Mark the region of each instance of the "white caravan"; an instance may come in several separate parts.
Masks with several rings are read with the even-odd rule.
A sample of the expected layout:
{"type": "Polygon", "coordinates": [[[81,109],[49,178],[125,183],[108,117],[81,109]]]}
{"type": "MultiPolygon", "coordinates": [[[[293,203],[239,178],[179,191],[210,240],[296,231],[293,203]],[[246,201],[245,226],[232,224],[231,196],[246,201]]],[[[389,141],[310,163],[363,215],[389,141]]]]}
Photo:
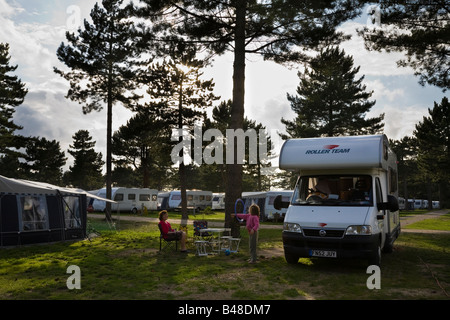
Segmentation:
{"type": "MultiPolygon", "coordinates": [[[[197,211],[202,210],[209,206],[210,208],[212,205],[212,191],[190,190],[186,190],[187,200],[187,205],[188,209],[197,211]]],[[[175,190],[177,191],[164,192],[158,193],[158,208],[162,210],[181,210],[181,191],[175,190]]]]}
{"type": "MultiPolygon", "coordinates": [[[[112,212],[119,211],[136,213],[142,210],[157,210],[157,199],[158,191],[154,189],[144,188],[136,188],[114,187],[112,189],[112,198],[116,203],[111,203],[111,208],[112,212]]],[[[97,199],[93,201],[93,211],[104,211],[106,207],[105,201],[97,200],[97,199]]],[[[97,195],[106,199],[106,187],[98,191],[97,195]]]]}
{"type": "Polygon", "coordinates": [[[279,191],[250,192],[242,192],[242,198],[245,203],[245,207],[248,208],[254,203],[258,205],[260,209],[260,220],[264,221],[276,219],[274,215],[278,214],[280,218],[284,218],[288,208],[284,208],[276,209],[274,206],[274,201],[276,197],[280,195],[282,197],[282,201],[289,202],[293,194],[293,190],[281,190],[279,191]]]}
{"type": "Polygon", "coordinates": [[[285,257],[288,263],[297,263],[300,257],[355,258],[368,259],[370,265],[380,265],[382,249],[386,252],[392,251],[393,245],[400,233],[400,223],[398,207],[397,172],[396,155],[391,151],[386,135],[371,135],[322,138],[294,139],[285,141],[280,153],[279,168],[287,170],[301,170],[290,204],[283,203],[279,197],[276,201],[276,207],[288,206],[282,235],[285,257]]]}
{"type": "Polygon", "coordinates": [[[398,199],[399,206],[399,210],[405,210],[406,208],[406,200],[404,198],[400,197],[398,199]]]}
{"type": "Polygon", "coordinates": [[[440,202],[438,201],[432,201],[432,205],[433,209],[440,209],[440,202]]]}
{"type": "Polygon", "coordinates": [[[224,210],[225,208],[225,193],[213,193],[212,204],[211,209],[214,210],[224,210]]]}

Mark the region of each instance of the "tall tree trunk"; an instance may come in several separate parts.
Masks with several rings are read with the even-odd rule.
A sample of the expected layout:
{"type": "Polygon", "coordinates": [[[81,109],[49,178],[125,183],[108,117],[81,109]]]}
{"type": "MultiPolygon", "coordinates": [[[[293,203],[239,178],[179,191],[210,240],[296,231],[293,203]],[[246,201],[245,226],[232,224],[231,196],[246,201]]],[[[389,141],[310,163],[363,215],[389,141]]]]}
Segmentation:
{"type": "Polygon", "coordinates": [[[148,147],[147,146],[143,146],[142,148],[141,146],[141,167],[143,179],[142,182],[142,187],[145,188],[149,188],[149,178],[150,180],[149,174],[150,168],[149,170],[150,162],[150,152],[148,147]]]}
{"type": "MultiPolygon", "coordinates": [[[[245,87],[245,21],[247,0],[238,0],[236,10],[235,45],[234,54],[233,77],[233,100],[231,112],[231,129],[243,129],[244,109],[245,87]]],[[[232,236],[236,237],[240,235],[239,225],[232,220],[230,214],[234,212],[234,206],[237,199],[241,197],[242,191],[242,165],[237,163],[237,141],[234,142],[234,163],[227,165],[227,179],[225,209],[226,213],[225,218],[225,225],[232,228],[232,236]]]]}
{"type": "MultiPolygon", "coordinates": [[[[186,172],[185,167],[184,160],[180,161],[179,170],[180,191],[181,195],[181,226],[187,226],[188,215],[187,208],[186,182],[186,172]]],[[[183,103],[183,88],[181,82],[179,92],[179,103],[178,122],[178,126],[181,130],[183,127],[183,117],[182,113],[183,103]]],[[[181,159],[183,159],[184,154],[184,148],[179,152],[181,152],[181,159]]],[[[180,142],[182,142],[183,136],[180,136],[180,142]]]]}
{"type": "MultiPolygon", "coordinates": [[[[108,72],[108,82],[107,113],[107,128],[106,167],[106,198],[112,200],[112,116],[113,98],[112,94],[113,72],[113,65],[112,61],[109,61],[108,72]]],[[[107,222],[108,221],[112,222],[111,204],[110,202],[106,202],[105,213],[107,222]]],[[[112,56],[112,52],[113,44],[110,42],[109,51],[112,56]]],[[[111,32],[111,40],[112,38],[112,30],[111,32]]]]}

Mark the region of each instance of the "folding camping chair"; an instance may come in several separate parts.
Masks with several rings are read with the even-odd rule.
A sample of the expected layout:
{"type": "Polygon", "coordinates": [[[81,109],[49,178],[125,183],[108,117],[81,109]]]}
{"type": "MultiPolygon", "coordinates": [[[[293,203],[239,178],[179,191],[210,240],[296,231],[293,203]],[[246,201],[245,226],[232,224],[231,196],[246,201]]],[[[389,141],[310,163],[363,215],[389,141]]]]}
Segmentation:
{"type": "Polygon", "coordinates": [[[159,224],[158,223],[158,227],[160,231],[160,252],[167,249],[172,248],[174,248],[176,252],[178,247],[178,241],[180,241],[176,238],[170,238],[168,239],[164,238],[164,235],[161,229],[161,225],[159,224]],[[175,243],[175,248],[174,246],[175,243]]]}
{"type": "Polygon", "coordinates": [[[207,229],[208,227],[208,222],[205,220],[194,220],[196,221],[193,221],[194,234],[193,232],[194,241],[199,240],[203,240],[210,241],[212,237],[212,234],[209,232],[200,232],[201,229],[207,229]]]}

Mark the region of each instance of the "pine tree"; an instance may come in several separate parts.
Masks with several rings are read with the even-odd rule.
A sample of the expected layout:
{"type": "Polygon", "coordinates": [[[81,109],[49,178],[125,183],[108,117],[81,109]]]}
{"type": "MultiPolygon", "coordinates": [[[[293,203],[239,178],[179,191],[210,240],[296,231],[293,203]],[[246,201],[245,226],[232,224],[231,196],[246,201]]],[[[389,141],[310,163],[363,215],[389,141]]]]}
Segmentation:
{"type": "Polygon", "coordinates": [[[23,165],[27,173],[26,175],[30,180],[41,181],[57,185],[61,185],[62,179],[62,168],[65,164],[67,159],[64,152],[61,150],[59,142],[55,140],[50,141],[45,138],[37,138],[29,138],[27,142],[25,159],[27,162],[23,165]]]}
{"type": "Polygon", "coordinates": [[[355,79],[360,67],[353,68],[353,57],[345,55],[345,51],[335,47],[324,50],[311,60],[309,69],[303,74],[299,73],[300,83],[298,87],[296,96],[288,94],[287,97],[291,104],[291,108],[297,115],[294,121],[281,119],[286,126],[287,135],[282,138],[292,138],[366,134],[372,134],[382,132],[383,126],[384,113],[378,117],[366,119],[365,116],[376,102],[367,100],[371,97],[372,92],[366,92],[366,86],[362,83],[365,76],[355,79]]]}
{"type": "Polygon", "coordinates": [[[69,154],[73,156],[74,160],[73,166],[70,166],[66,176],[72,186],[86,190],[91,190],[101,188],[104,184],[102,173],[102,169],[104,162],[102,159],[102,154],[95,152],[94,147],[96,142],[91,140],[92,138],[87,130],[80,130],[73,135],[73,145],[68,146],[72,149],[68,150],[69,154]]]}
{"type": "MultiPolygon", "coordinates": [[[[147,108],[142,108],[124,125],[119,128],[113,135],[113,154],[115,155],[113,176],[121,179],[124,183],[118,184],[125,187],[129,177],[120,177],[120,172],[126,172],[126,167],[134,171],[133,175],[137,177],[134,186],[148,187],[161,190],[161,186],[166,181],[165,176],[169,167],[173,165],[170,158],[171,145],[166,142],[170,141],[171,129],[164,122],[159,119],[147,108]]],[[[113,181],[117,182],[117,178],[113,181]]]]}
{"type": "Polygon", "coordinates": [[[448,191],[448,187],[450,182],[450,129],[449,125],[450,121],[450,104],[448,98],[444,97],[439,105],[435,101],[433,109],[428,108],[429,114],[428,118],[424,116],[422,122],[417,124],[413,135],[417,138],[418,146],[418,155],[417,159],[419,168],[424,174],[434,182],[439,184],[440,200],[441,206],[446,207],[450,206],[450,195],[448,191]]]}
{"type": "Polygon", "coordinates": [[[18,157],[24,155],[17,150],[24,146],[25,140],[21,136],[16,134],[16,131],[23,128],[13,122],[13,116],[17,107],[22,104],[27,93],[25,86],[17,76],[10,74],[16,70],[18,66],[11,66],[9,63],[10,59],[9,52],[9,44],[5,43],[0,43],[0,164],[4,172],[9,171],[13,176],[19,165],[18,157]]]}
{"type": "Polygon", "coordinates": [[[450,33],[449,12],[449,2],[444,0],[422,1],[381,1],[376,5],[372,6],[372,16],[379,21],[379,28],[365,27],[357,32],[365,39],[366,48],[371,50],[391,52],[393,51],[405,53],[405,59],[401,59],[397,63],[399,67],[412,67],[415,71],[415,75],[419,77],[419,84],[423,85],[427,83],[441,88],[445,92],[450,86],[449,74],[450,64],[449,54],[450,56],[449,37],[450,33]]]}
{"type": "MultiPolygon", "coordinates": [[[[128,108],[135,108],[137,100],[142,97],[133,93],[138,86],[137,81],[137,69],[139,53],[134,25],[130,18],[131,13],[128,7],[122,7],[123,0],[102,0],[103,9],[96,3],[90,14],[93,23],[84,20],[84,30],[79,29],[76,34],[67,32],[66,37],[69,42],[68,46],[62,43],[57,51],[58,59],[72,70],[67,72],[54,68],[55,72],[70,82],[70,88],[66,97],[83,104],[83,113],[88,113],[94,110],[99,112],[106,104],[107,110],[106,183],[106,197],[111,199],[111,189],[112,153],[111,149],[112,125],[112,113],[113,105],[119,103],[128,108]]],[[[107,201],[106,212],[107,219],[111,219],[110,203],[107,201]]]]}

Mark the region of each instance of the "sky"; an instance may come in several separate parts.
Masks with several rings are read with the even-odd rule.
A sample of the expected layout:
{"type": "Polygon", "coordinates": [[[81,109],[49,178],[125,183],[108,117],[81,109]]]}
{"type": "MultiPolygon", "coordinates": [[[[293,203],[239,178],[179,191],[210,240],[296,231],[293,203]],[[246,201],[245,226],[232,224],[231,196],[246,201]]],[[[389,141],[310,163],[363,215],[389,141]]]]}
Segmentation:
{"type": "MultiPolygon", "coordinates": [[[[53,72],[53,67],[64,68],[63,64],[57,59],[56,51],[61,42],[66,42],[65,31],[75,31],[89,14],[97,0],[0,0],[0,42],[9,43],[10,47],[11,65],[19,65],[15,73],[26,85],[28,93],[23,104],[16,109],[13,122],[24,127],[18,133],[24,136],[35,136],[58,141],[68,160],[65,171],[74,161],[67,151],[73,142],[73,136],[79,129],[88,130],[96,143],[96,151],[101,152],[106,161],[106,110],[83,115],[81,105],[65,98],[69,85],[63,78],[53,72]]],[[[395,62],[404,57],[402,53],[381,53],[366,50],[362,39],[357,35],[355,30],[367,24],[368,15],[365,11],[358,19],[344,23],[339,29],[352,35],[352,39],[340,45],[348,55],[352,55],[354,59],[354,67],[361,67],[358,76],[365,76],[364,82],[367,91],[374,91],[371,100],[376,100],[376,104],[366,116],[373,117],[385,112],[385,124],[384,133],[391,139],[398,139],[412,135],[416,124],[428,115],[428,108],[433,108],[435,102],[439,103],[445,95],[439,88],[419,85],[418,80],[411,68],[398,68],[395,62]]],[[[284,125],[280,122],[281,117],[292,120],[295,116],[286,97],[287,93],[294,94],[299,83],[298,72],[303,70],[302,66],[286,67],[249,55],[246,62],[245,116],[262,124],[270,131],[284,132],[284,125]]],[[[221,97],[220,101],[230,99],[232,95],[232,75],[233,57],[228,54],[216,58],[213,65],[204,70],[204,78],[209,79],[213,78],[215,83],[215,94],[221,97]]],[[[118,105],[113,108],[113,128],[114,132],[134,115],[128,110],[118,105]]]]}

